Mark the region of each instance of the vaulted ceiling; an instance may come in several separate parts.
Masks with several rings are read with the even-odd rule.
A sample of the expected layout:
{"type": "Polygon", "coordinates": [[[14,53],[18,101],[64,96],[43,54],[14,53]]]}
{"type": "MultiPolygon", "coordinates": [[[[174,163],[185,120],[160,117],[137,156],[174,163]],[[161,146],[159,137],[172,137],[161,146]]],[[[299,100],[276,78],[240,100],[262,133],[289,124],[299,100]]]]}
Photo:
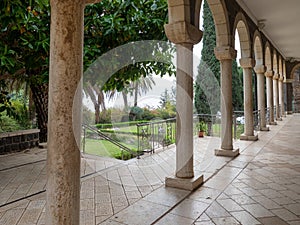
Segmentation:
{"type": "Polygon", "coordinates": [[[271,40],[272,44],[276,47],[286,60],[294,61],[295,60],[300,61],[300,0],[237,0],[238,4],[243,8],[256,24],[260,24],[261,29],[264,34],[271,40]]]}

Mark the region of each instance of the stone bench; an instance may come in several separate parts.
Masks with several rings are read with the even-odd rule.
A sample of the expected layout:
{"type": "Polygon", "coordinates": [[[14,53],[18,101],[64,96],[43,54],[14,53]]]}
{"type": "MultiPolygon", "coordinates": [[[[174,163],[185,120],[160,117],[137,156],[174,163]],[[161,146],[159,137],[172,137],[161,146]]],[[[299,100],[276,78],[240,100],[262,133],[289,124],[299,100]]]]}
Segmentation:
{"type": "Polygon", "coordinates": [[[0,136],[0,154],[4,154],[21,151],[27,149],[33,148],[38,146],[39,142],[39,134],[40,130],[38,129],[31,129],[29,130],[23,130],[11,132],[1,133],[0,136]]]}

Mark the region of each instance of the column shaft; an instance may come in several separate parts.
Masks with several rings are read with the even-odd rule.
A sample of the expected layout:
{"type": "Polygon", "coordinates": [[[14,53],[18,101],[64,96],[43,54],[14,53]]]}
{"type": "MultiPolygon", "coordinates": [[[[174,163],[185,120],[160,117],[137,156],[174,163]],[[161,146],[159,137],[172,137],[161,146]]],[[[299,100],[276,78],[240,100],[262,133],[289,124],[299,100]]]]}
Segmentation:
{"type": "Polygon", "coordinates": [[[283,79],[281,79],[283,78],[279,79],[278,87],[279,91],[279,99],[280,111],[280,115],[281,117],[285,115],[284,105],[284,101],[283,88],[283,79]]]}
{"type": "Polygon", "coordinates": [[[244,132],[240,137],[241,140],[251,140],[253,141],[258,139],[258,136],[254,134],[253,104],[252,77],[252,70],[255,63],[255,62],[256,61],[251,58],[241,58],[240,60],[240,64],[243,69],[243,76],[244,96],[244,118],[245,116],[244,132]]]}
{"type": "Polygon", "coordinates": [[[253,106],[252,87],[252,72],[251,68],[245,68],[243,69],[243,73],[244,97],[244,114],[245,118],[244,135],[247,136],[254,136],[254,132],[253,117],[253,106]]]}
{"type": "MultiPolygon", "coordinates": [[[[47,188],[46,196],[47,200],[46,211],[46,224],[50,225],[54,224],[59,225],[71,224],[74,225],[79,225],[80,205],[80,152],[76,140],[80,134],[80,130],[74,133],[72,123],[74,121],[81,121],[79,112],[73,119],[72,112],[73,101],[77,87],[82,75],[83,55],[83,19],[84,1],[78,0],[67,0],[63,1],[55,0],[51,0],[51,7],[50,65],[49,86],[49,110],[47,166],[47,188]]],[[[81,108],[81,102],[77,101],[78,103],[77,107],[81,108]]]]}
{"type": "Polygon", "coordinates": [[[264,83],[265,77],[263,73],[257,73],[257,93],[258,105],[258,109],[260,112],[260,130],[267,130],[266,123],[265,100],[265,87],[264,83]]]}
{"type": "Polygon", "coordinates": [[[193,46],[192,44],[177,44],[177,74],[176,78],[177,82],[176,104],[177,114],[177,118],[176,159],[176,176],[180,178],[189,178],[194,176],[193,167],[193,103],[193,56],[192,52],[193,46]]]}
{"type": "Polygon", "coordinates": [[[271,71],[267,71],[265,75],[266,76],[267,96],[267,107],[269,110],[269,124],[271,125],[275,125],[276,123],[274,121],[274,112],[273,95],[273,85],[272,80],[273,72],[271,71]]]}
{"type": "Polygon", "coordinates": [[[277,75],[276,73],[273,79],[273,92],[274,104],[276,111],[276,115],[274,115],[277,121],[278,119],[279,121],[280,116],[279,103],[278,88],[278,80],[277,75]]]}

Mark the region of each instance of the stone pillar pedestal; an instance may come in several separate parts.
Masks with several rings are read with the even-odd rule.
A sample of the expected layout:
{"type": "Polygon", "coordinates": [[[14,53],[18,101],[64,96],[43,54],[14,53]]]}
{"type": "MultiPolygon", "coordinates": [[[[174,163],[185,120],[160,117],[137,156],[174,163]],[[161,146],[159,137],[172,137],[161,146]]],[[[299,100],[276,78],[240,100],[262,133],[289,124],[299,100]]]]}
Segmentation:
{"type": "Polygon", "coordinates": [[[232,118],[233,114],[232,103],[232,61],[236,56],[236,50],[229,46],[225,47],[215,47],[215,53],[216,57],[220,62],[221,75],[220,79],[221,87],[221,149],[215,149],[215,155],[220,156],[236,157],[239,153],[239,149],[233,149],[232,122],[233,122],[232,118]]]}
{"type": "Polygon", "coordinates": [[[273,90],[274,96],[273,94],[274,101],[274,105],[276,109],[276,111],[274,115],[274,116],[276,119],[276,120],[280,121],[282,120],[280,116],[279,101],[278,85],[278,81],[279,75],[278,73],[275,73],[273,77],[273,90]]]}
{"type": "Polygon", "coordinates": [[[240,59],[240,64],[243,69],[243,76],[244,96],[244,118],[245,116],[244,133],[240,136],[240,140],[249,140],[254,141],[258,140],[258,136],[254,134],[254,126],[253,111],[253,107],[252,86],[252,69],[255,64],[255,60],[251,58],[244,58],[240,59]]]}
{"type": "Polygon", "coordinates": [[[273,95],[273,80],[272,82],[273,76],[273,71],[267,71],[265,74],[266,78],[267,94],[267,107],[269,110],[269,125],[277,125],[277,124],[274,120],[274,112],[273,95]]]}
{"type": "Polygon", "coordinates": [[[259,65],[254,67],[254,69],[257,76],[257,97],[258,109],[260,112],[260,131],[269,131],[269,127],[266,126],[266,115],[265,106],[266,108],[265,99],[265,86],[264,82],[265,78],[264,74],[265,72],[265,66],[261,65],[259,65]]]}
{"type": "Polygon", "coordinates": [[[203,183],[203,175],[194,175],[193,154],[193,76],[193,45],[201,40],[202,32],[198,29],[190,24],[182,22],[179,22],[165,25],[165,29],[168,39],[176,44],[177,52],[177,64],[176,79],[177,83],[176,96],[177,126],[176,139],[176,169],[175,176],[167,177],[165,181],[166,186],[190,190],[193,190],[203,183]]]}
{"type": "MultiPolygon", "coordinates": [[[[75,138],[80,138],[80,129],[73,132],[72,122],[76,120],[79,124],[81,120],[80,113],[76,113],[75,118],[72,115],[73,100],[77,100],[75,93],[83,73],[83,35],[84,1],[80,0],[67,0],[63,1],[57,0],[51,0],[50,61],[49,88],[49,110],[47,166],[47,178],[46,197],[47,201],[46,206],[46,225],[64,225],[66,224],[79,225],[80,209],[80,151],[75,138]]],[[[77,108],[81,108],[81,101],[77,101],[78,103],[77,108]]]]}

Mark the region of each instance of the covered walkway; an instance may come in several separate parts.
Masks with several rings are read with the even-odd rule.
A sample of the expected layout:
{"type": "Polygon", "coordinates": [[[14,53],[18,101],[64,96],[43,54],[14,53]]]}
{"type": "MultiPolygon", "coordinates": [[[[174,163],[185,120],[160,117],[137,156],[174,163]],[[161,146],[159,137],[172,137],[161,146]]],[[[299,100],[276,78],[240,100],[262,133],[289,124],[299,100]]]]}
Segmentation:
{"type": "MultiPolygon", "coordinates": [[[[195,139],[194,156],[195,173],[204,174],[204,185],[193,192],[165,187],[165,178],[173,173],[175,169],[175,147],[169,148],[152,155],[147,155],[138,160],[136,159],[125,162],[88,156],[82,157],[81,174],[81,198],[80,202],[81,224],[91,225],[96,224],[126,224],[130,225],[155,224],[203,224],[270,224],[274,225],[289,224],[300,224],[300,139],[300,114],[294,114],[286,117],[275,126],[270,127],[271,132],[259,132],[259,141],[238,141],[234,143],[240,150],[240,155],[233,159],[226,157],[215,157],[213,149],[219,145],[221,140],[207,137],[203,139],[195,139]]],[[[46,176],[45,172],[46,156],[46,150],[37,150],[0,157],[0,225],[29,224],[45,224],[45,209],[46,199],[45,190],[46,176]]]]}

